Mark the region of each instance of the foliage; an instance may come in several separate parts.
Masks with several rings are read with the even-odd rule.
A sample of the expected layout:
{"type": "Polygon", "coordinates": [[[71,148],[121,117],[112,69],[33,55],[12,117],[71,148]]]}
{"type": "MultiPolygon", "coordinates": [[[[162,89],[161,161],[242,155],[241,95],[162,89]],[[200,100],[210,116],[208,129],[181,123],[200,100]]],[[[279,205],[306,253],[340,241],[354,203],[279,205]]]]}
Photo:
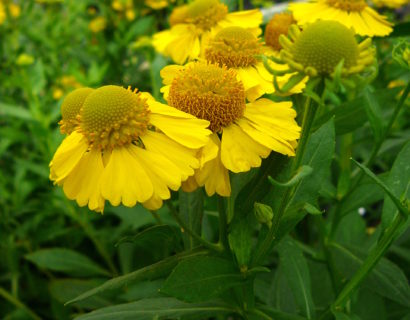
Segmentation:
{"type": "MultiPolygon", "coordinates": [[[[171,61],[154,51],[150,42],[150,35],[167,26],[167,18],[176,2],[160,10],[154,10],[140,1],[133,1],[133,19],[124,11],[114,9],[111,1],[44,1],[17,1],[21,11],[17,17],[9,14],[0,27],[0,258],[0,318],[6,319],[233,319],[405,319],[410,312],[410,249],[409,208],[410,180],[409,73],[402,61],[393,60],[410,36],[408,22],[398,23],[390,37],[374,39],[378,57],[378,70],[371,82],[362,81],[351,89],[343,83],[327,83],[321,97],[323,105],[303,94],[282,99],[292,100],[298,113],[303,114],[304,103],[310,99],[316,111],[304,153],[297,166],[288,158],[274,152],[265,160],[260,168],[231,176],[232,194],[231,198],[207,197],[202,189],[192,193],[173,192],[171,200],[156,212],[151,212],[139,205],[133,208],[108,206],[102,215],[80,208],[49,181],[48,164],[62,138],[57,124],[63,97],[73,89],[82,86],[97,87],[106,84],[129,85],[151,93],[161,101],[159,71],[171,61]],[[264,205],[262,211],[254,212],[255,203],[264,205]],[[98,17],[101,29],[94,28],[98,17]]],[[[236,8],[236,1],[229,1],[230,8],[236,8]]]]}

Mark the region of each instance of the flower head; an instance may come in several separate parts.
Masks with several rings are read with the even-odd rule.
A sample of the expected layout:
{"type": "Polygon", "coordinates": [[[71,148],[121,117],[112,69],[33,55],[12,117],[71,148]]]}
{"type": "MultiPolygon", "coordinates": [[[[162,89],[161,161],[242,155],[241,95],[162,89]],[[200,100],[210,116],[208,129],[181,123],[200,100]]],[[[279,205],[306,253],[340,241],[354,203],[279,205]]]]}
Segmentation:
{"type": "Polygon", "coordinates": [[[292,14],[288,13],[278,13],[280,14],[275,14],[266,26],[265,31],[265,39],[266,45],[270,46],[276,51],[280,51],[282,47],[280,46],[279,38],[281,34],[287,35],[290,26],[296,23],[292,14]]]}
{"type": "Polygon", "coordinates": [[[211,32],[217,32],[219,29],[230,26],[241,26],[245,28],[258,28],[262,20],[262,13],[258,10],[252,10],[233,13],[229,13],[226,5],[217,0],[194,0],[188,4],[175,8],[170,17],[170,22],[171,28],[158,33],[154,35],[153,43],[156,50],[166,56],[170,56],[176,63],[182,64],[187,60],[192,60],[198,58],[203,50],[210,36],[211,32]]]}
{"type": "Polygon", "coordinates": [[[356,42],[354,32],[336,21],[329,21],[321,20],[307,25],[302,32],[296,25],[291,25],[289,33],[289,38],[281,35],[280,42],[283,48],[277,61],[279,63],[286,63],[290,69],[278,71],[278,74],[298,72],[300,78],[307,75],[311,77],[322,76],[326,77],[333,76],[340,64],[343,63],[341,71],[343,75],[358,73],[362,71],[374,62],[374,53],[371,47],[371,42],[369,38],[359,43],[356,42]]]}
{"type": "Polygon", "coordinates": [[[173,65],[165,67],[161,72],[165,86],[161,89],[169,105],[192,114],[199,118],[208,120],[213,134],[207,145],[199,151],[200,167],[196,172],[194,177],[185,184],[186,189],[194,189],[197,185],[204,186],[208,195],[217,193],[223,196],[229,196],[231,191],[228,172],[244,172],[261,165],[261,159],[267,157],[272,150],[290,156],[294,155],[294,143],[299,137],[300,129],[294,119],[296,115],[290,102],[275,103],[267,99],[262,99],[246,104],[245,99],[245,89],[241,81],[237,78],[235,70],[215,64],[200,62],[194,62],[184,66],[173,65]]]}
{"type": "Polygon", "coordinates": [[[307,3],[293,3],[289,5],[289,9],[293,14],[298,24],[303,25],[319,20],[332,20],[337,21],[349,28],[353,27],[356,33],[363,36],[387,36],[392,30],[392,24],[387,21],[385,17],[380,15],[373,9],[369,7],[365,0],[312,0],[307,3]]]}
{"type": "Polygon", "coordinates": [[[162,204],[162,200],[170,198],[170,189],[177,190],[183,181],[193,174],[199,163],[195,156],[198,149],[206,144],[210,133],[206,128],[209,123],[155,101],[149,94],[139,93],[116,86],[105,86],[98,89],[80,89],[67,96],[62,107],[63,119],[60,123],[63,131],[69,134],[57,150],[50,164],[50,179],[62,186],[67,198],[77,201],[80,206],[88,205],[91,210],[103,211],[105,199],[115,206],[121,203],[127,206],[133,206],[138,202],[151,209],[158,209],[162,204]]]}
{"type": "Polygon", "coordinates": [[[273,77],[265,68],[261,60],[260,56],[266,49],[257,36],[260,31],[256,29],[253,33],[251,30],[234,26],[221,29],[211,38],[205,50],[205,57],[206,61],[233,69],[235,69],[239,79],[244,85],[246,96],[249,101],[254,101],[262,95],[266,93],[271,93],[274,91],[273,82],[273,77]]]}

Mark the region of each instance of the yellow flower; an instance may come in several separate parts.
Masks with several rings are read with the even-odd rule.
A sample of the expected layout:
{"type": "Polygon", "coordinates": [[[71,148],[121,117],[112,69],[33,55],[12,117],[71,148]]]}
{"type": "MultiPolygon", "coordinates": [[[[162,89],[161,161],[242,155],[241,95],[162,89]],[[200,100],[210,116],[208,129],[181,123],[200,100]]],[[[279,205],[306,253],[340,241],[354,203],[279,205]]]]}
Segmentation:
{"type": "Polygon", "coordinates": [[[170,2],[174,2],[174,0],[145,0],[144,2],[146,6],[150,7],[152,9],[157,10],[162,9],[168,6],[170,2]]]}
{"type": "Polygon", "coordinates": [[[307,3],[290,3],[289,8],[300,25],[319,20],[334,20],[339,22],[349,28],[353,27],[356,33],[363,36],[385,36],[392,32],[392,25],[385,17],[380,15],[373,9],[368,6],[365,0],[312,0],[307,3]]]}
{"type": "Polygon", "coordinates": [[[8,6],[9,12],[12,17],[15,18],[19,17],[21,12],[21,9],[19,5],[12,3],[11,2],[8,6]]]}
{"type": "Polygon", "coordinates": [[[228,67],[236,70],[239,79],[244,85],[246,96],[249,101],[253,101],[266,93],[274,93],[273,81],[273,77],[265,68],[259,56],[267,50],[262,44],[257,36],[261,31],[258,29],[254,29],[254,32],[240,27],[235,26],[221,29],[216,35],[209,40],[208,45],[205,49],[204,54],[206,61],[228,67]]]}
{"type": "MultiPolygon", "coordinates": [[[[266,26],[264,35],[266,44],[273,50],[270,52],[266,52],[266,56],[272,56],[279,59],[279,52],[282,48],[278,38],[282,35],[287,36],[290,26],[295,23],[295,21],[292,14],[288,13],[280,13],[274,15],[271,19],[266,26]]],[[[275,93],[279,95],[284,94],[289,94],[300,93],[304,89],[305,85],[308,80],[308,77],[306,77],[292,88],[286,92],[282,92],[278,89],[275,93]]],[[[295,73],[288,73],[274,78],[279,88],[283,87],[295,73]]],[[[270,68],[275,70],[282,71],[288,70],[290,68],[285,64],[279,64],[269,59],[267,62],[270,68]]]]}
{"type": "Polygon", "coordinates": [[[125,12],[125,17],[130,21],[134,20],[136,15],[134,9],[133,1],[131,0],[115,0],[112,2],[112,6],[116,11],[125,12]]]}
{"type": "Polygon", "coordinates": [[[88,28],[94,33],[98,33],[102,31],[106,28],[107,24],[107,20],[103,17],[100,16],[95,18],[89,23],[88,28]]]}
{"type": "MultiPolygon", "coordinates": [[[[356,40],[354,32],[338,22],[333,21],[320,20],[306,26],[302,32],[296,25],[292,25],[289,30],[289,38],[281,35],[279,40],[283,48],[280,53],[280,59],[272,58],[278,65],[282,64],[286,64],[288,69],[271,70],[279,76],[296,73],[283,87],[287,87],[291,83],[295,85],[307,76],[312,77],[322,76],[325,77],[333,76],[342,62],[341,71],[342,76],[361,72],[368,66],[374,63],[374,51],[372,47],[370,38],[365,39],[359,45],[356,40]]],[[[274,82],[276,81],[276,77],[274,77],[274,82]]]]}
{"type": "Polygon", "coordinates": [[[0,2],[0,25],[3,24],[4,20],[5,22],[6,17],[6,13],[3,3],[0,2]]]}
{"type": "Polygon", "coordinates": [[[275,103],[267,99],[262,99],[246,104],[244,85],[238,80],[235,70],[203,62],[194,62],[184,66],[171,65],[162,69],[161,74],[165,85],[161,90],[169,105],[200,118],[210,121],[209,127],[213,133],[207,145],[199,151],[200,167],[195,174],[184,186],[186,191],[195,189],[197,185],[204,186],[208,195],[218,194],[224,196],[229,196],[231,192],[229,177],[229,171],[237,173],[248,171],[253,167],[260,167],[262,158],[267,157],[272,150],[290,156],[294,155],[294,144],[300,134],[300,128],[294,120],[296,114],[290,102],[275,103]]]}
{"type": "Polygon", "coordinates": [[[26,66],[30,65],[34,63],[34,57],[28,54],[24,53],[22,53],[17,57],[16,64],[20,66],[26,66]]]}
{"type": "Polygon", "coordinates": [[[372,2],[375,6],[380,7],[398,8],[407,4],[409,4],[410,1],[408,0],[372,0],[372,2]]]}
{"type": "Polygon", "coordinates": [[[50,178],[54,183],[62,186],[65,194],[69,199],[76,200],[79,206],[87,206],[92,210],[103,212],[105,200],[109,200],[114,207],[121,203],[126,206],[133,206],[138,202],[153,210],[162,206],[162,200],[171,198],[169,189],[177,190],[183,181],[194,174],[194,168],[198,168],[199,163],[196,157],[197,150],[206,144],[209,139],[210,131],[206,129],[208,122],[157,102],[148,93],[139,93],[116,86],[105,86],[98,89],[79,89],[68,95],[62,106],[62,130],[68,134],[57,150],[50,164],[50,178]]]}
{"type": "Polygon", "coordinates": [[[188,60],[192,60],[199,57],[209,38],[211,31],[215,32],[225,27],[232,26],[240,26],[244,28],[258,28],[262,21],[262,13],[258,10],[253,10],[231,13],[229,13],[226,5],[219,2],[219,0],[196,0],[186,5],[175,8],[170,17],[170,21],[171,29],[160,32],[154,35],[153,44],[156,50],[166,56],[170,56],[177,64],[182,64],[188,60]]]}

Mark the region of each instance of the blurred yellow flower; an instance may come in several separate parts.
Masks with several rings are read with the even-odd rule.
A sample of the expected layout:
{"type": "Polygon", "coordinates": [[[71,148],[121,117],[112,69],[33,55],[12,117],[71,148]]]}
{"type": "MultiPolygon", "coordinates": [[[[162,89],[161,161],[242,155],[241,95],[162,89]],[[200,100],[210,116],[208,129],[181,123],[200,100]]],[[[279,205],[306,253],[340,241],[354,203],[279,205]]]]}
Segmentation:
{"type": "Polygon", "coordinates": [[[157,10],[162,9],[166,7],[171,3],[175,1],[176,0],[145,0],[144,4],[152,9],[157,10]]]}
{"type": "Polygon", "coordinates": [[[20,16],[21,10],[20,6],[16,4],[12,3],[10,3],[9,5],[8,3],[8,8],[10,15],[14,18],[16,18],[20,16]]]}
{"type": "Polygon", "coordinates": [[[100,16],[95,18],[89,23],[88,27],[93,33],[97,33],[102,31],[106,28],[107,24],[107,22],[106,18],[100,16]]]}
{"type": "Polygon", "coordinates": [[[208,143],[199,151],[200,167],[195,173],[195,177],[189,179],[183,186],[186,191],[194,190],[198,186],[204,186],[208,195],[218,194],[222,196],[229,196],[231,192],[229,177],[229,171],[237,173],[249,171],[253,167],[260,167],[262,158],[267,157],[272,150],[290,156],[295,155],[294,146],[300,134],[300,129],[295,120],[296,114],[290,102],[275,103],[267,99],[262,99],[246,104],[244,86],[238,79],[235,70],[203,62],[192,62],[185,66],[168,66],[161,70],[161,75],[165,85],[161,90],[169,105],[200,118],[210,121],[209,129],[214,133],[208,143]]]}
{"type": "Polygon", "coordinates": [[[16,64],[20,66],[25,66],[30,65],[34,63],[34,57],[28,54],[24,53],[22,54],[21,54],[17,57],[16,64]]]}
{"type": "Polygon", "coordinates": [[[4,20],[5,22],[6,16],[6,12],[4,6],[2,2],[0,2],[0,25],[3,24],[4,20]]]}
{"type": "Polygon", "coordinates": [[[76,78],[73,76],[63,76],[57,80],[53,88],[53,93],[52,93],[54,100],[58,100],[66,94],[66,92],[70,91],[77,88],[81,88],[82,84],[78,82],[76,78]]]}
{"type": "Polygon", "coordinates": [[[154,35],[153,40],[153,44],[156,50],[166,56],[170,56],[177,64],[182,64],[188,60],[192,60],[198,58],[205,47],[210,35],[225,27],[232,26],[240,26],[244,28],[258,28],[262,21],[262,14],[258,9],[253,10],[229,13],[226,5],[217,0],[195,0],[188,4],[175,8],[170,17],[170,22],[171,28],[160,32],[154,35]]]}
{"type": "Polygon", "coordinates": [[[395,8],[399,8],[410,3],[410,0],[372,0],[372,3],[377,7],[384,7],[395,8]]]}
{"type": "Polygon", "coordinates": [[[195,173],[194,169],[199,167],[199,162],[196,156],[197,150],[205,145],[209,139],[210,131],[206,129],[210,122],[198,119],[188,114],[157,102],[148,93],[139,93],[116,86],[105,86],[98,89],[79,92],[81,97],[75,97],[68,102],[63,111],[66,116],[78,119],[78,126],[62,142],[50,163],[50,179],[56,184],[62,186],[65,194],[69,199],[76,200],[79,206],[87,206],[92,210],[103,212],[106,199],[114,206],[121,204],[131,207],[139,203],[152,210],[160,209],[163,200],[170,198],[170,189],[178,190],[182,182],[195,173]]]}
{"type": "Polygon", "coordinates": [[[136,15],[135,14],[133,1],[131,0],[114,0],[112,3],[112,5],[113,9],[120,12],[125,13],[125,17],[130,21],[134,20],[136,15]]]}
{"type": "Polygon", "coordinates": [[[302,25],[319,20],[335,20],[349,28],[353,28],[357,34],[364,36],[385,36],[392,32],[392,23],[386,20],[386,17],[380,15],[373,9],[369,7],[365,0],[311,0],[307,3],[290,3],[289,8],[299,25],[302,25]]]}

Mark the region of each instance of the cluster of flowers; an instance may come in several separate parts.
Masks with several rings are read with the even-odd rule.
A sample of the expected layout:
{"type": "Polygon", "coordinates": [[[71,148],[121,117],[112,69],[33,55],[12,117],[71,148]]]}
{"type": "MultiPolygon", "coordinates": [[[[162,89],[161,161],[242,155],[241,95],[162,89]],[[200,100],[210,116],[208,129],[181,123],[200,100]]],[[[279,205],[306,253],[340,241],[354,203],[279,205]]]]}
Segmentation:
{"type": "Polygon", "coordinates": [[[154,34],[153,43],[157,51],[172,58],[176,64],[165,67],[161,72],[164,85],[161,91],[167,104],[160,103],[147,93],[115,86],[105,86],[97,89],[83,88],[75,90],[66,97],[62,105],[61,131],[67,136],[56,152],[50,164],[50,179],[62,186],[67,197],[92,210],[103,211],[106,199],[113,205],[134,206],[137,202],[152,210],[160,208],[163,200],[170,199],[170,189],[192,191],[203,185],[208,195],[230,196],[231,191],[229,173],[245,172],[261,165],[261,161],[273,151],[293,157],[301,129],[295,120],[296,114],[291,102],[274,102],[261,96],[268,94],[284,95],[301,92],[307,80],[314,77],[331,76],[338,65],[343,75],[360,72],[375,61],[369,38],[358,43],[354,34],[373,36],[387,34],[392,31],[390,23],[368,6],[364,0],[319,0],[290,6],[291,13],[276,14],[265,30],[264,43],[260,37],[261,33],[262,13],[256,10],[228,13],[227,7],[218,0],[196,0],[173,10],[170,19],[171,29],[154,34]]]}

